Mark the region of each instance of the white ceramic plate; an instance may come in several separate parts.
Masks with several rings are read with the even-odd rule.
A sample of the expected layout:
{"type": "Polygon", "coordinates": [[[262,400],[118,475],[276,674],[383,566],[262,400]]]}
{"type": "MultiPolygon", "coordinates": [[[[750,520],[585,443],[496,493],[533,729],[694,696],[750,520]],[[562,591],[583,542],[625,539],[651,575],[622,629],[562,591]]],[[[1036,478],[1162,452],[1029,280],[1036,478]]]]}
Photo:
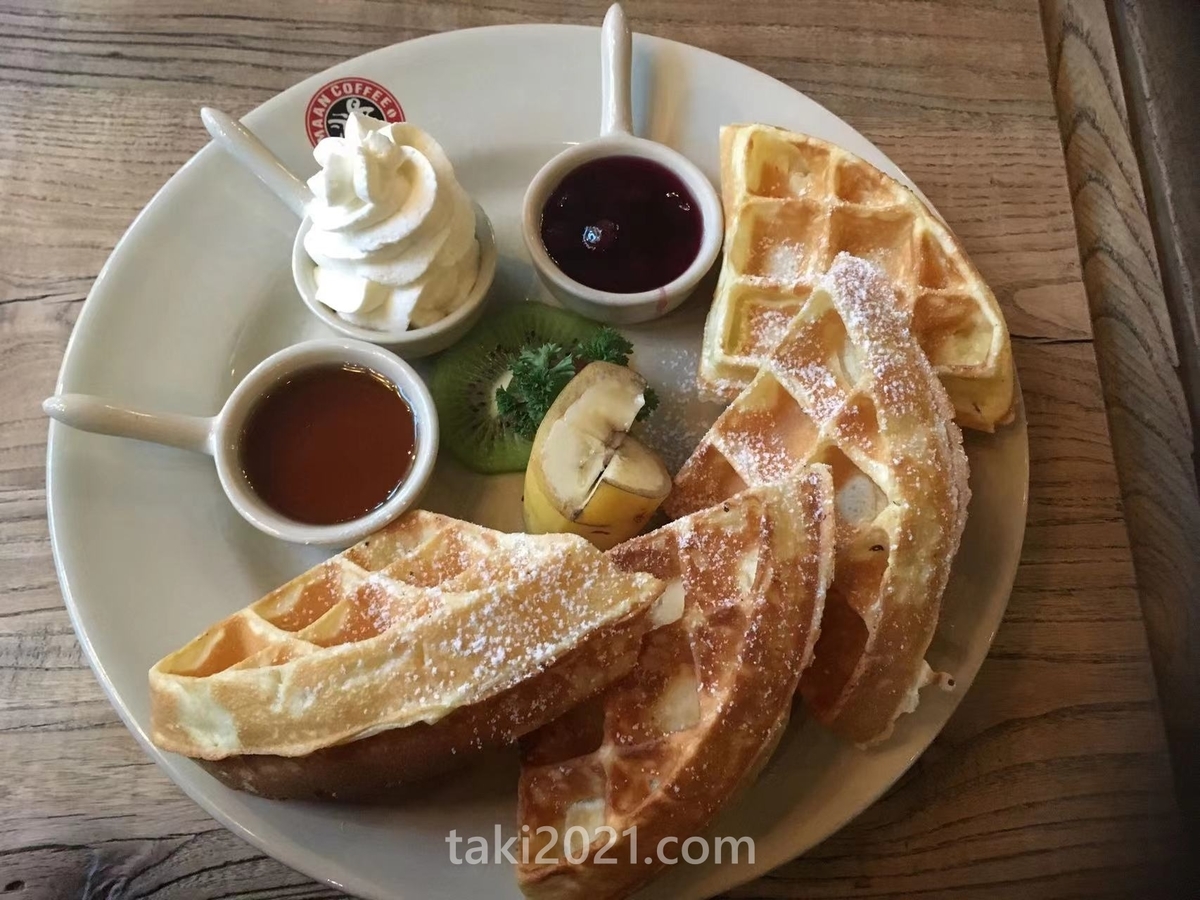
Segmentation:
{"type": "MultiPolygon", "coordinates": [[[[177,451],[74,432],[54,424],[50,432],[47,479],[51,534],[66,604],[95,673],[127,725],[161,766],[194,799],[239,835],[298,870],[360,895],[409,900],[518,897],[508,865],[451,866],[447,834],[493,836],[496,825],[513,830],[515,763],[509,760],[456,777],[400,807],[371,809],[271,802],[226,790],[185,759],[162,755],[149,745],[146,671],[152,663],[211,624],[320,560],[320,552],[278,543],[248,527],[226,503],[209,460],[177,451]]],[[[328,333],[293,293],[288,257],[297,220],[218,148],[209,145],[173,177],[132,225],[95,283],[65,354],[59,389],[103,394],[130,404],[197,414],[214,413],[239,377],[269,353],[298,340],[328,333]]],[[[564,145],[593,136],[599,120],[599,42],[596,28],[515,26],[452,32],[379,50],[307,80],[260,107],[245,120],[297,173],[315,171],[305,130],[305,106],[318,88],[339,76],[366,77],[391,89],[409,119],[429,129],[444,144],[464,184],[494,221],[502,260],[490,302],[543,295],[520,244],[519,219],[523,189],[538,168],[564,145]]],[[[949,717],[987,652],[1010,592],[1023,533],[1028,476],[1024,412],[997,436],[968,438],[974,497],[931,660],[957,676],[957,694],[926,691],[918,713],[904,718],[890,742],[868,753],[845,746],[808,721],[796,721],[761,780],[715,823],[714,833],[756,838],[755,864],[679,866],[650,889],[650,896],[699,899],[761,874],[826,838],[878,797],[921,753],[949,717]]],[[[766,121],[801,130],[843,145],[903,180],[903,174],[861,135],[816,103],[761,73],[699,49],[638,35],[634,43],[634,106],[638,133],[672,144],[716,179],[718,126],[735,121],[766,121]]],[[[637,364],[667,399],[649,434],[676,466],[717,410],[690,399],[706,302],[700,295],[660,322],[627,330],[637,346],[637,364]]],[[[500,528],[518,529],[520,478],[470,476],[443,459],[426,499],[428,507],[500,528]]]]}

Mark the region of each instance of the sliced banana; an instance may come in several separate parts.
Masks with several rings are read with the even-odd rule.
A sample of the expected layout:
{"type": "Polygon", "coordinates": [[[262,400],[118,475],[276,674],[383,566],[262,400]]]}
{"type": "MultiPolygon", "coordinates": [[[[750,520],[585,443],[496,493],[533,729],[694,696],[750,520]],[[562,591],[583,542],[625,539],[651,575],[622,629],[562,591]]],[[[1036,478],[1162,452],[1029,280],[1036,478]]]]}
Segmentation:
{"type": "Polygon", "coordinates": [[[624,366],[594,361],[572,379],[552,405],[537,431],[525,477],[524,512],[526,530],[532,533],[568,532],[582,535],[604,550],[638,533],[671,490],[671,477],[659,457],[627,433],[644,403],[645,380],[624,366]]]}

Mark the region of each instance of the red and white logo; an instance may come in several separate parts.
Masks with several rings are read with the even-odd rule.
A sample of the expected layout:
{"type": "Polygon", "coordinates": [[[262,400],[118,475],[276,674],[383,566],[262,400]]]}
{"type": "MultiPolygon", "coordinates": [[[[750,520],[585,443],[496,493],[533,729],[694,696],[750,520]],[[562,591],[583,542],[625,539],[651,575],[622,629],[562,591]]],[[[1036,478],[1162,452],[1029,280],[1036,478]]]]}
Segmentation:
{"type": "Polygon", "coordinates": [[[305,115],[306,129],[309,140],[314,146],[323,138],[329,136],[342,137],[344,125],[352,112],[359,112],[387,122],[402,122],[406,120],[403,110],[396,98],[388,89],[371,80],[355,77],[347,77],[332,81],[320,88],[309,101],[305,115]]]}

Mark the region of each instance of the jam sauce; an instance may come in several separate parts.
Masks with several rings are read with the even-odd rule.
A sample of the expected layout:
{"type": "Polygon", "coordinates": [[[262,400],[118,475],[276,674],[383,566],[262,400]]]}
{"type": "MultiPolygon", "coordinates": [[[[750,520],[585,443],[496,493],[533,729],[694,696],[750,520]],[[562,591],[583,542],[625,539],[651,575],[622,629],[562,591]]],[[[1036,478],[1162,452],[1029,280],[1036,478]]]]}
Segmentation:
{"type": "Polygon", "coordinates": [[[548,255],[565,275],[588,287],[614,293],[636,293],[664,286],[686,271],[700,251],[702,213],[685,185],[672,171],[657,163],[640,157],[614,156],[592,160],[571,171],[551,194],[542,211],[541,238],[548,255]]]}
{"type": "Polygon", "coordinates": [[[299,523],[323,525],[341,523],[361,517],[386,502],[407,478],[415,453],[415,424],[412,410],[395,385],[373,371],[353,365],[323,365],[300,371],[265,395],[249,413],[240,439],[240,463],[253,492],[279,513],[299,523]]]}

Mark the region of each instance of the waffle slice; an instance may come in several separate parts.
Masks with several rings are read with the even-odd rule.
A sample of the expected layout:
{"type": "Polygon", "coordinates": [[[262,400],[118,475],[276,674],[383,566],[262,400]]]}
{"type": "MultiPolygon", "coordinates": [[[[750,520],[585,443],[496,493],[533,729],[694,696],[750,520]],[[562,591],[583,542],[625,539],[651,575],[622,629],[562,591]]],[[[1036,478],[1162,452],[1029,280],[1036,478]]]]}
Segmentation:
{"type": "Polygon", "coordinates": [[[988,431],[1012,418],[1014,378],[1009,336],[998,302],[954,236],[912,191],[848,151],[818,139],[763,125],[737,125],[721,129],[722,188],[726,225],[725,251],[719,282],[706,324],[699,377],[702,394],[731,400],[751,381],[836,255],[842,251],[870,259],[886,271],[900,304],[911,314],[913,332],[948,390],[961,426],[988,431]]]}
{"type": "Polygon", "coordinates": [[[937,624],[941,598],[966,519],[969,497],[967,461],[946,393],[907,327],[907,319],[882,271],[869,263],[843,254],[837,257],[754,380],[722,414],[681,469],[664,508],[674,517],[713,505],[747,487],[772,483],[815,461],[831,466],[835,488],[838,543],[835,579],[828,596],[815,662],[802,679],[801,690],[813,714],[848,739],[866,744],[887,738],[897,716],[916,707],[919,689],[935,677],[923,659],[937,624]]]}
{"type": "Polygon", "coordinates": [[[518,867],[519,882],[527,897],[549,900],[603,900],[625,896],[659,869],[645,860],[665,836],[682,840],[704,829],[719,809],[766,764],[786,724],[800,674],[811,660],[833,561],[832,481],[827,467],[814,466],[787,482],[750,491],[614,548],[609,555],[625,571],[649,571],[669,584],[656,610],[661,625],[647,636],[636,670],[594,699],[524,739],[518,810],[522,833],[534,836],[518,867]]]}
{"type": "Polygon", "coordinates": [[[419,510],[297,578],[221,622],[149,670],[153,740],[160,748],[204,760],[208,769],[231,786],[274,797],[371,797],[450,767],[483,750],[508,743],[557,716],[628,671],[635,663],[651,607],[664,588],[652,575],[624,572],[585,540],[574,535],[509,535],[419,510]]]}

